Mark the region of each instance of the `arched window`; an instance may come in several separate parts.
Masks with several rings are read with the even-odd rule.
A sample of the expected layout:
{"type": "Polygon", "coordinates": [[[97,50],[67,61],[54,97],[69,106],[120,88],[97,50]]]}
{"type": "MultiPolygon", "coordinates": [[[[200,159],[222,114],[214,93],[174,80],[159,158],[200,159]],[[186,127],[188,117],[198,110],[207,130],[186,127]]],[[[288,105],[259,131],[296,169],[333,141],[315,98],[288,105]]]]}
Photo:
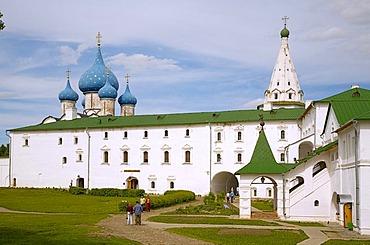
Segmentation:
{"type": "Polygon", "coordinates": [[[174,189],[174,182],[172,180],[170,183],[170,189],[174,189]]]}
{"type": "Polygon", "coordinates": [[[151,181],[151,189],[155,189],[155,182],[153,181],[151,181]]]}
{"type": "Polygon", "coordinates": [[[281,140],[285,139],[286,134],[285,136],[285,130],[281,130],[280,135],[280,139],[283,139],[281,140]]]}
{"type": "Polygon", "coordinates": [[[222,158],[221,159],[221,154],[219,152],[217,155],[217,162],[221,162],[222,158]]]}
{"type": "Polygon", "coordinates": [[[82,154],[78,154],[78,161],[81,162],[82,162],[82,154]]]}
{"type": "Polygon", "coordinates": [[[143,161],[144,163],[148,163],[148,153],[149,152],[145,151],[143,153],[143,161]]]}
{"type": "Polygon", "coordinates": [[[30,140],[26,139],[24,141],[24,146],[28,146],[29,145],[29,141],[30,140]]]}
{"type": "Polygon", "coordinates": [[[319,206],[319,201],[317,200],[314,201],[314,206],[319,206]]]}
{"type": "Polygon", "coordinates": [[[186,163],[190,163],[191,161],[191,155],[190,151],[185,151],[185,161],[186,163]]]}
{"type": "Polygon", "coordinates": [[[286,154],[282,153],[280,155],[280,161],[283,162],[285,161],[285,155],[286,154]]]}
{"type": "Polygon", "coordinates": [[[169,152],[168,151],[164,151],[164,162],[167,163],[169,162],[169,152]]]}
{"type": "Polygon", "coordinates": [[[164,137],[168,137],[168,130],[165,130],[164,133],[164,137]]]}
{"type": "Polygon", "coordinates": [[[128,138],[128,132],[126,130],[124,133],[124,138],[128,138]]]}
{"type": "Polygon", "coordinates": [[[104,151],[103,155],[104,157],[104,161],[102,162],[107,163],[109,162],[109,155],[108,151],[104,151]]]}
{"type": "Polygon", "coordinates": [[[218,132],[217,135],[217,141],[221,141],[221,132],[218,132]]]}
{"type": "Polygon", "coordinates": [[[237,162],[242,162],[242,155],[243,154],[239,153],[237,155],[237,162]]]}
{"type": "Polygon", "coordinates": [[[257,190],[254,186],[252,189],[252,193],[253,197],[256,197],[257,195],[257,190]]]}
{"type": "Polygon", "coordinates": [[[240,141],[242,140],[242,132],[238,132],[237,135],[237,140],[240,141]]]}
{"type": "Polygon", "coordinates": [[[271,197],[272,196],[272,192],[271,188],[267,188],[267,197],[271,197]]]}
{"type": "Polygon", "coordinates": [[[63,140],[61,139],[63,138],[59,138],[59,140],[58,144],[61,145],[62,145],[63,140]]]}
{"type": "Polygon", "coordinates": [[[104,139],[108,139],[108,132],[105,132],[104,135],[104,139]]]}
{"type": "Polygon", "coordinates": [[[278,99],[278,94],[276,93],[274,93],[274,99],[278,99]]]}
{"type": "Polygon", "coordinates": [[[185,137],[190,137],[190,131],[191,130],[187,129],[186,128],[185,137]]]}
{"type": "Polygon", "coordinates": [[[314,165],[313,170],[312,177],[313,177],[324,169],[326,168],[326,163],[323,161],[320,162],[314,165]]]}
{"type": "Polygon", "coordinates": [[[144,131],[144,138],[148,138],[148,131],[144,131]]]}
{"type": "Polygon", "coordinates": [[[289,193],[293,192],[293,191],[299,187],[304,184],[304,180],[303,177],[298,176],[292,181],[294,185],[293,187],[289,189],[289,193]]]}
{"type": "Polygon", "coordinates": [[[62,160],[62,164],[67,164],[67,157],[63,157],[62,160]]]}
{"type": "Polygon", "coordinates": [[[123,161],[124,163],[128,163],[128,151],[124,151],[123,154],[123,161]]]}

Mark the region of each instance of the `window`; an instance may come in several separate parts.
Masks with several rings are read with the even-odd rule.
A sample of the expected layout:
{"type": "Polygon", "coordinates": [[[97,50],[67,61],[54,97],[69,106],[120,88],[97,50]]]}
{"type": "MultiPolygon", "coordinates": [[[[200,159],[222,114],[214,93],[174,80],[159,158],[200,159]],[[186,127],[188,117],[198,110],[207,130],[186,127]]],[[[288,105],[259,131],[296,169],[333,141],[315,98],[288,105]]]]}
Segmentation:
{"type": "Polygon", "coordinates": [[[63,141],[62,138],[59,138],[58,144],[61,145],[62,145],[63,141]]]}
{"type": "Polygon", "coordinates": [[[280,139],[283,140],[284,140],[286,135],[285,134],[285,130],[281,130],[280,135],[280,139]]]}
{"type": "Polygon", "coordinates": [[[170,183],[170,189],[174,189],[174,182],[172,180],[170,183]]]}
{"type": "Polygon", "coordinates": [[[104,140],[107,140],[108,138],[108,132],[105,132],[104,135],[104,140]]]}
{"type": "Polygon", "coordinates": [[[217,135],[217,141],[221,141],[221,132],[218,132],[217,135]]]}
{"type": "Polygon", "coordinates": [[[317,200],[314,201],[314,206],[319,206],[319,201],[317,200]]]}
{"type": "Polygon", "coordinates": [[[237,155],[237,162],[242,162],[242,155],[243,154],[239,153],[237,155]]]}
{"type": "Polygon", "coordinates": [[[185,151],[185,161],[186,163],[190,163],[191,161],[191,157],[190,159],[191,156],[190,151],[185,151]]]}
{"type": "Polygon", "coordinates": [[[237,135],[237,139],[238,141],[242,141],[242,132],[238,132],[237,135]]]}
{"type": "Polygon", "coordinates": [[[257,189],[255,188],[253,188],[253,196],[256,197],[257,195],[257,189]]]}
{"type": "Polygon", "coordinates": [[[272,196],[272,191],[269,187],[267,190],[267,196],[270,197],[272,196]]]}
{"type": "Polygon", "coordinates": [[[144,131],[144,138],[148,138],[148,131],[144,131]]]}
{"type": "Polygon", "coordinates": [[[289,189],[289,193],[293,192],[293,191],[299,187],[304,184],[304,178],[300,176],[298,176],[292,181],[293,183],[293,187],[289,189]]]}
{"type": "Polygon", "coordinates": [[[169,152],[168,151],[164,151],[164,161],[165,163],[169,163],[169,152]]]}
{"type": "Polygon", "coordinates": [[[168,130],[165,130],[164,133],[164,137],[168,137],[168,130]]]}
{"type": "Polygon", "coordinates": [[[221,154],[219,152],[217,155],[217,162],[221,162],[222,158],[221,159],[221,154]]]}
{"type": "Polygon", "coordinates": [[[188,129],[186,129],[185,133],[185,137],[190,137],[190,130],[188,129]]]}
{"type": "Polygon", "coordinates": [[[126,140],[128,137],[128,132],[126,131],[125,130],[123,138],[124,137],[126,140]]]}
{"type": "Polygon", "coordinates": [[[155,189],[155,182],[153,181],[151,181],[151,189],[155,189]]]}
{"type": "Polygon", "coordinates": [[[29,140],[28,139],[24,139],[24,145],[22,146],[29,146],[29,140]]]}
{"type": "Polygon", "coordinates": [[[74,144],[78,144],[78,137],[74,137],[74,144]]]}
{"type": "Polygon", "coordinates": [[[145,151],[143,153],[143,161],[144,163],[148,163],[148,153],[149,152],[145,151]]]}
{"type": "Polygon", "coordinates": [[[314,165],[313,170],[312,177],[313,177],[326,168],[326,163],[323,161],[320,162],[314,165]]]}
{"type": "Polygon", "coordinates": [[[104,151],[103,154],[103,163],[108,163],[109,161],[109,155],[108,151],[104,151]]]}
{"type": "Polygon", "coordinates": [[[278,94],[276,93],[274,93],[274,99],[278,99],[278,94]]]}
{"type": "Polygon", "coordinates": [[[128,162],[128,151],[124,151],[123,154],[123,163],[127,164],[128,162]]]}
{"type": "Polygon", "coordinates": [[[285,155],[286,154],[282,153],[280,155],[280,161],[283,162],[285,161],[285,155]]]}
{"type": "Polygon", "coordinates": [[[290,100],[291,98],[292,100],[292,93],[290,93],[288,95],[290,100]]]}
{"type": "Polygon", "coordinates": [[[78,154],[77,162],[78,160],[78,162],[82,162],[82,154],[78,154]]]}
{"type": "Polygon", "coordinates": [[[62,160],[62,164],[67,164],[67,157],[63,157],[62,160]]]}
{"type": "MultiPolygon", "coordinates": [[[[290,81],[288,81],[288,85],[290,85],[290,81]]],[[[288,68],[288,70],[289,70],[289,69],[288,68]]]]}

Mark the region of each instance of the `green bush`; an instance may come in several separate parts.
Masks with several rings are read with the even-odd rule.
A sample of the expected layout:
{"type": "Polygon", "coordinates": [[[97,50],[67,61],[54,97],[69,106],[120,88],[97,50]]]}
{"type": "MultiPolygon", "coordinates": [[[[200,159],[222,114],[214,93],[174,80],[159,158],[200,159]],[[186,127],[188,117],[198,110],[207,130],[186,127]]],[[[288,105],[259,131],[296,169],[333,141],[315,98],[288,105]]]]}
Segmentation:
{"type": "Polygon", "coordinates": [[[81,195],[86,194],[86,189],[81,187],[75,187],[71,186],[69,189],[69,193],[76,195],[81,195]]]}
{"type": "Polygon", "coordinates": [[[177,191],[167,191],[163,194],[165,195],[157,196],[152,196],[151,199],[151,209],[156,209],[170,206],[195,200],[195,195],[193,192],[184,190],[179,190],[177,191]]]}
{"type": "Polygon", "coordinates": [[[145,191],[141,189],[125,189],[107,188],[94,188],[90,190],[90,194],[96,196],[110,196],[129,197],[139,197],[145,194],[145,191]]]}

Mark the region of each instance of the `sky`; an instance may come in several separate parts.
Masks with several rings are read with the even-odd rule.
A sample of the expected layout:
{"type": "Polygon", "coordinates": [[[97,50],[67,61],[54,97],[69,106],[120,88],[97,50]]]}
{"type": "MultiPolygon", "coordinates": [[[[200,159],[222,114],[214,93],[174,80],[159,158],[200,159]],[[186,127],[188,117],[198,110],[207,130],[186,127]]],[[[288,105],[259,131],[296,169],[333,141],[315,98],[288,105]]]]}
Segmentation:
{"type": "MultiPolygon", "coordinates": [[[[47,116],[61,117],[61,108],[58,94],[65,88],[67,79],[66,70],[71,70],[70,79],[72,88],[79,93],[78,111],[82,112],[81,102],[84,95],[78,89],[79,78],[93,64],[97,51],[97,32],[101,33],[101,50],[105,64],[110,66],[120,83],[118,97],[125,91],[125,74],[130,74],[129,84],[131,92],[137,99],[136,114],[150,114],[253,109],[263,102],[264,92],[268,87],[281,43],[280,32],[285,25],[281,17],[288,16],[287,27],[290,31],[289,42],[290,53],[298,75],[300,86],[304,93],[304,100],[318,100],[346,90],[354,84],[370,90],[370,1],[356,0],[313,0],[307,1],[285,0],[236,0],[232,1],[216,0],[193,1],[177,0],[136,1],[118,0],[102,1],[88,0],[0,0],[0,7],[6,27],[0,33],[0,145],[9,142],[6,130],[40,123],[47,116]]],[[[116,115],[120,111],[116,101],[116,115]]]]}

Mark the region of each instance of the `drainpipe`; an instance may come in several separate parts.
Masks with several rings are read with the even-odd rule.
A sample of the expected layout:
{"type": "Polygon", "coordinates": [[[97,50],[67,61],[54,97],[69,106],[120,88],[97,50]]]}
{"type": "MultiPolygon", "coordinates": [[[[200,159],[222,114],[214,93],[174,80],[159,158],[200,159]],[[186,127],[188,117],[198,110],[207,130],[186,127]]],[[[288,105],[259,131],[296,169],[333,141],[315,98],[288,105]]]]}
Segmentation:
{"type": "Polygon", "coordinates": [[[9,138],[9,164],[8,175],[9,187],[13,186],[11,184],[12,180],[11,175],[12,164],[11,157],[11,149],[12,139],[10,135],[8,130],[5,131],[6,134],[9,138]]]}
{"type": "Polygon", "coordinates": [[[208,122],[209,130],[209,145],[210,143],[209,150],[209,192],[213,191],[212,190],[212,130],[210,122],[208,122]]]}
{"type": "Polygon", "coordinates": [[[87,184],[87,190],[89,193],[90,187],[90,152],[91,136],[89,132],[88,133],[88,128],[86,128],[85,131],[88,136],[88,174],[87,179],[88,177],[87,184]]]}
{"type": "Polygon", "coordinates": [[[359,180],[359,173],[358,150],[358,140],[357,121],[353,119],[352,123],[355,133],[355,156],[355,196],[356,214],[356,224],[359,229],[360,227],[360,203],[359,199],[360,199],[359,180]]]}
{"type": "Polygon", "coordinates": [[[286,183],[285,179],[285,175],[286,174],[282,173],[283,187],[283,214],[285,218],[286,216],[286,206],[285,201],[286,203],[285,190],[285,181],[286,183]]]}

